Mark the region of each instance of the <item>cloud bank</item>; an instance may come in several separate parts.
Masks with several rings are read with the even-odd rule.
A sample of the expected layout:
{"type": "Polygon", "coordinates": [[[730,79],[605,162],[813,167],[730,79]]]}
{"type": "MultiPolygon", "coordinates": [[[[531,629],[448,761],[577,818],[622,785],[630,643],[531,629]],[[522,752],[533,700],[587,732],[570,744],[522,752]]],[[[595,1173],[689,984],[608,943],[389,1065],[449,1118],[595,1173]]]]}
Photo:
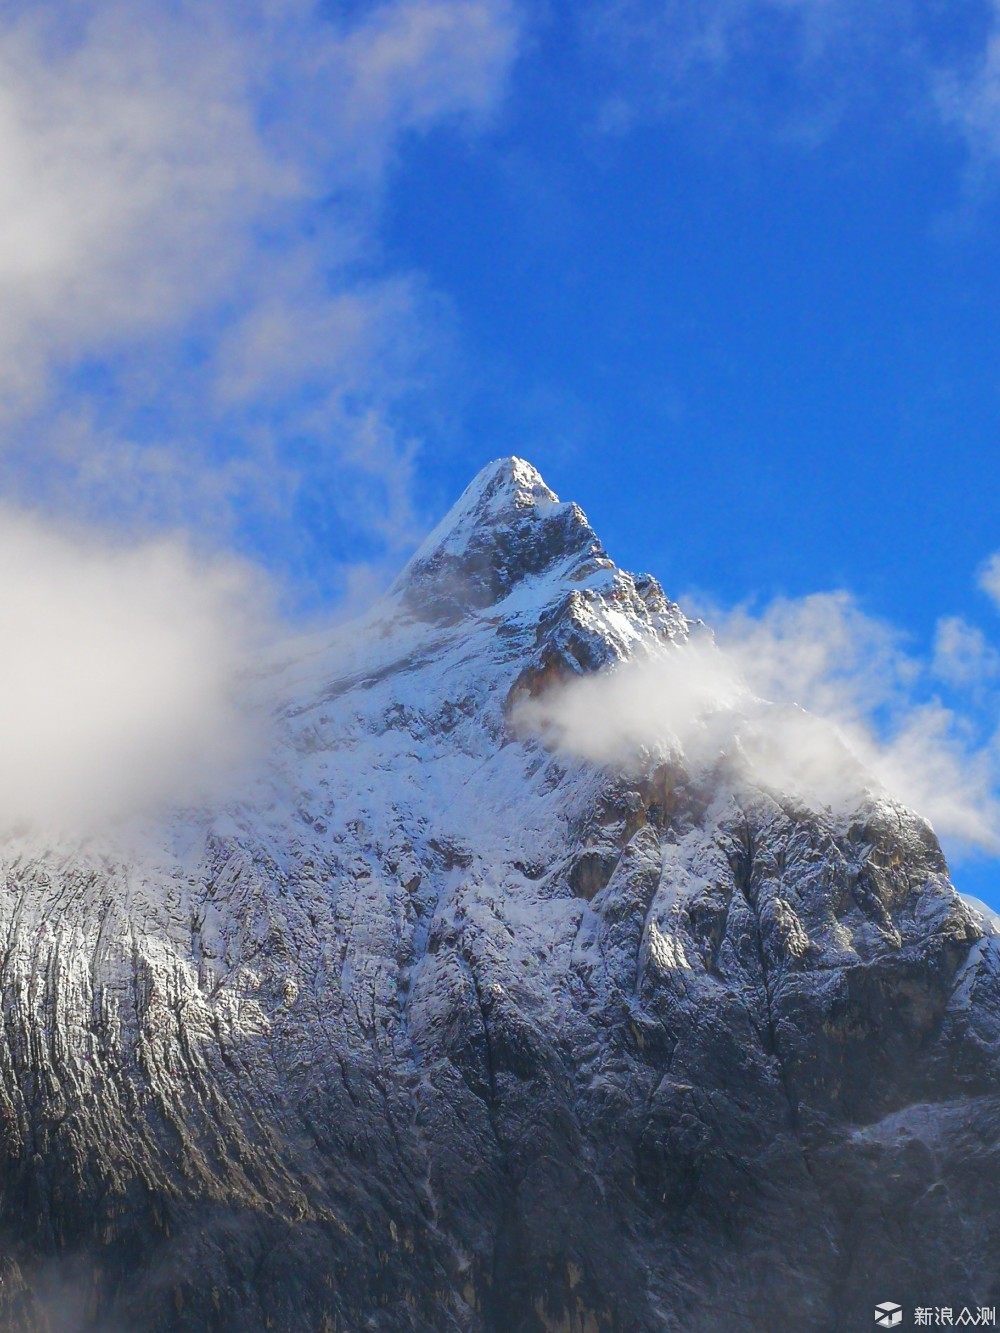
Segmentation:
{"type": "Polygon", "coordinates": [[[0,509],[0,833],[99,831],[111,821],[167,803],[197,804],[223,789],[254,755],[264,736],[240,698],[240,676],[268,621],[268,592],[249,568],[233,561],[206,562],[172,539],[123,548],[97,542],[91,537],[61,535],[36,518],[0,509]]]}
{"type": "MultiPolygon", "coordinates": [[[[847,593],[832,593],[775,602],[757,617],[742,609],[717,619],[718,641],[705,634],[598,675],[573,679],[517,706],[516,723],[562,750],[594,762],[636,770],[657,759],[674,758],[725,781],[748,780],[813,805],[849,814],[868,793],[887,793],[922,813],[957,852],[972,849],[1000,852],[997,745],[977,743],[964,717],[933,694],[919,697],[932,668],[907,654],[896,631],[863,613],[847,593]]],[[[956,633],[954,623],[938,635],[949,643],[956,633]]],[[[964,646],[957,656],[965,671],[969,661],[964,646]]]]}

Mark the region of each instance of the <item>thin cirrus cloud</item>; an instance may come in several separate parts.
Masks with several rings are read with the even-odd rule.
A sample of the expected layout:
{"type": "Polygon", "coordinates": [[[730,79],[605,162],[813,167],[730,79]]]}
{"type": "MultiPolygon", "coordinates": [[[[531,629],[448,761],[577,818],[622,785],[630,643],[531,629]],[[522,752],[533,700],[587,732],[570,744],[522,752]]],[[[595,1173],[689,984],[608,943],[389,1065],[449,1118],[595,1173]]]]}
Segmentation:
{"type": "Polygon", "coordinates": [[[689,642],[593,676],[574,679],[517,706],[516,724],[560,749],[594,762],[634,768],[649,762],[650,754],[678,758],[695,771],[720,774],[723,781],[744,779],[799,800],[847,815],[871,794],[887,793],[926,815],[955,855],[973,850],[1000,853],[1000,804],[996,748],[971,734],[968,712],[948,706],[925,686],[932,667],[909,654],[892,627],[865,614],[847,593],[830,593],[774,602],[757,616],[744,610],[714,615],[718,639],[696,634],[689,642]]]}
{"type": "Polygon", "coordinates": [[[291,514],[306,476],[337,496],[336,473],[351,473],[352,522],[409,538],[414,523],[407,486],[413,441],[390,448],[394,402],[422,378],[427,351],[438,336],[434,300],[415,274],[386,270],[379,247],[379,211],[401,138],[449,122],[473,132],[487,124],[501,103],[519,35],[508,0],[389,0],[369,8],[322,11],[304,0],[204,6],[99,0],[94,6],[9,6],[0,20],[0,294],[5,316],[0,336],[0,476],[8,492],[79,510],[128,512],[177,522],[228,522],[233,516],[291,514]]]}
{"type": "Polygon", "coordinates": [[[989,17],[985,39],[961,71],[941,71],[935,85],[936,99],[942,116],[961,131],[979,163],[994,158],[1000,151],[1000,4],[993,0],[985,6],[989,17]]]}
{"type": "Polygon", "coordinates": [[[992,600],[997,608],[1000,609],[1000,551],[990,557],[981,570],[979,576],[979,586],[992,600]]]}
{"type": "Polygon", "coordinates": [[[619,132],[654,115],[708,111],[716,124],[739,136],[765,131],[808,146],[824,140],[858,108],[893,107],[892,121],[960,131],[974,155],[994,155],[999,145],[1000,8],[991,0],[964,0],[946,12],[908,0],[892,0],[875,6],[855,0],[712,0],[693,6],[678,0],[615,0],[610,4],[590,4],[580,8],[584,48],[603,74],[600,126],[619,132]]]}

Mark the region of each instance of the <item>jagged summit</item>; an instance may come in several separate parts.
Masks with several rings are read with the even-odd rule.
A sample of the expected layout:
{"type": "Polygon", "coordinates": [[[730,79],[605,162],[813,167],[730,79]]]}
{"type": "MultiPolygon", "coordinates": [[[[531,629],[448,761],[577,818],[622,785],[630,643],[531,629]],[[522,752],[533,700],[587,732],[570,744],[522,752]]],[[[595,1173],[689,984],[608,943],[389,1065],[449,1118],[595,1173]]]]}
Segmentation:
{"type": "Polygon", "coordinates": [[[531,464],[511,455],[484,466],[406,566],[390,591],[401,596],[409,609],[421,618],[450,623],[468,612],[497,604],[522,580],[556,572],[580,576],[597,568],[614,568],[582,510],[574,503],[562,503],[531,464]]]}
{"type": "Polygon", "coordinates": [[[559,498],[547,485],[539,472],[527,461],[513,455],[491,461],[479,471],[441,521],[431,532],[413,557],[414,561],[422,559],[442,545],[460,546],[475,529],[484,525],[500,526],[520,512],[532,507],[559,505],[559,498]]]}
{"type": "Polygon", "coordinates": [[[431,532],[421,548],[434,548],[447,533],[460,534],[463,529],[485,522],[501,523],[514,512],[532,507],[559,504],[559,498],[531,463],[514,454],[489,462],[474,477],[437,527],[431,532]]]}

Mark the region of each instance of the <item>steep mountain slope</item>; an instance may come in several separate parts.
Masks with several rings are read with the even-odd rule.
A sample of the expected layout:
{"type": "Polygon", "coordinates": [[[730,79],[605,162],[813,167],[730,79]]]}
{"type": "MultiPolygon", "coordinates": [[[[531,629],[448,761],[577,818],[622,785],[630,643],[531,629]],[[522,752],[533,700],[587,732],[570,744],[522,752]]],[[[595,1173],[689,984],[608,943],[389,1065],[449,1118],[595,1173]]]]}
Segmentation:
{"type": "Polygon", "coordinates": [[[484,470],[365,620],[266,666],[261,687],[278,709],[280,736],[270,777],[240,806],[179,821],[160,856],[134,863],[94,851],[30,851],[10,843],[0,904],[4,1029],[0,1052],[0,1323],[9,1329],[181,1330],[684,1330],[870,1327],[875,1302],[1000,1305],[1000,952],[995,934],[955,894],[933,832],[916,814],[873,794],[847,819],[756,787],[733,771],[700,772],[659,756],[629,777],[557,755],[517,727],[515,703],[562,678],[682,642],[694,629],[653,580],[617,570],[577,507],[560,503],[528,464],[509,458],[484,470]]]}

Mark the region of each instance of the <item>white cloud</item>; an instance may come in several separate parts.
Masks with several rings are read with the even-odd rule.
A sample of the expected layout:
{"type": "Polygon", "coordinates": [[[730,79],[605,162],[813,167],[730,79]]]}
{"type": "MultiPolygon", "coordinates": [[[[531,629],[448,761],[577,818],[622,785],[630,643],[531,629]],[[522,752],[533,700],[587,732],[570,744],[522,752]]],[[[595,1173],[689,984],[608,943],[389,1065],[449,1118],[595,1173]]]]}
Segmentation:
{"type": "Polygon", "coordinates": [[[247,51],[213,18],[201,29],[177,20],[166,8],[101,4],[62,37],[53,28],[67,13],[24,9],[0,28],[0,150],[6,167],[0,191],[0,291],[5,311],[0,360],[5,389],[38,394],[45,386],[45,376],[60,361],[103,350],[110,340],[166,327],[194,312],[235,277],[246,258],[247,230],[281,202],[302,196],[306,185],[294,168],[280,165],[255,125],[247,51]]]}
{"type": "Polygon", "coordinates": [[[894,697],[912,681],[919,668],[905,653],[899,633],[883,622],[866,615],[847,592],[813,594],[800,599],[775,599],[759,617],[742,608],[712,615],[721,643],[745,672],[753,690],[764,698],[793,702],[822,716],[847,718],[865,714],[894,697]]]}
{"type": "Polygon", "coordinates": [[[1000,654],[987,641],[982,631],[958,617],[946,617],[939,621],[936,628],[931,668],[934,674],[950,685],[962,687],[974,687],[1000,674],[1000,654]]]}
{"type": "Polygon", "coordinates": [[[998,608],[1000,608],[1000,551],[989,559],[981,571],[978,580],[980,588],[990,596],[998,608]]]}
{"type": "MultiPolygon", "coordinates": [[[[326,16],[306,0],[157,4],[144,0],[99,0],[95,5],[7,6],[0,18],[0,297],[0,482],[65,503],[136,508],[203,520],[197,506],[235,491],[245,508],[257,475],[280,477],[253,497],[264,508],[295,486],[295,448],[309,429],[327,429],[322,456],[328,477],[347,456],[356,460],[372,414],[380,415],[384,440],[397,396],[418,379],[423,348],[435,336],[433,307],[413,275],[384,272],[378,234],[382,193],[402,137],[446,121],[481,127],[500,104],[519,34],[508,0],[391,0],[326,16]],[[76,485],[97,471],[100,488],[76,485]]],[[[390,458],[383,447],[360,470],[406,468],[406,441],[390,458]]]]}
{"type": "Polygon", "coordinates": [[[473,0],[422,0],[418,3],[383,5],[346,39],[342,56],[349,72],[351,118],[363,124],[382,123],[391,135],[401,127],[422,128],[444,116],[473,113],[482,116],[491,114],[511,60],[516,23],[512,7],[505,2],[473,0]]]}
{"type": "Polygon", "coordinates": [[[239,700],[240,675],[268,620],[268,591],[257,574],[234,561],[200,561],[177,539],[127,546],[98,543],[90,536],[68,536],[37,518],[0,509],[0,788],[1,832],[6,835],[24,822],[47,832],[96,831],[107,821],[164,802],[195,803],[220,791],[252,756],[263,735],[239,700]]]}
{"type": "Polygon", "coordinates": [[[592,761],[637,768],[654,756],[679,756],[693,768],[733,781],[740,775],[809,803],[848,812],[856,807],[867,791],[887,791],[929,818],[939,834],[961,847],[1000,851],[1000,802],[997,797],[996,754],[970,739],[963,718],[934,699],[919,701],[913,689],[924,669],[902,649],[899,637],[890,627],[865,615],[845,593],[777,601],[756,618],[744,610],[718,618],[718,644],[704,636],[595,676],[572,680],[537,698],[519,702],[515,720],[550,743],[592,761]]]}

